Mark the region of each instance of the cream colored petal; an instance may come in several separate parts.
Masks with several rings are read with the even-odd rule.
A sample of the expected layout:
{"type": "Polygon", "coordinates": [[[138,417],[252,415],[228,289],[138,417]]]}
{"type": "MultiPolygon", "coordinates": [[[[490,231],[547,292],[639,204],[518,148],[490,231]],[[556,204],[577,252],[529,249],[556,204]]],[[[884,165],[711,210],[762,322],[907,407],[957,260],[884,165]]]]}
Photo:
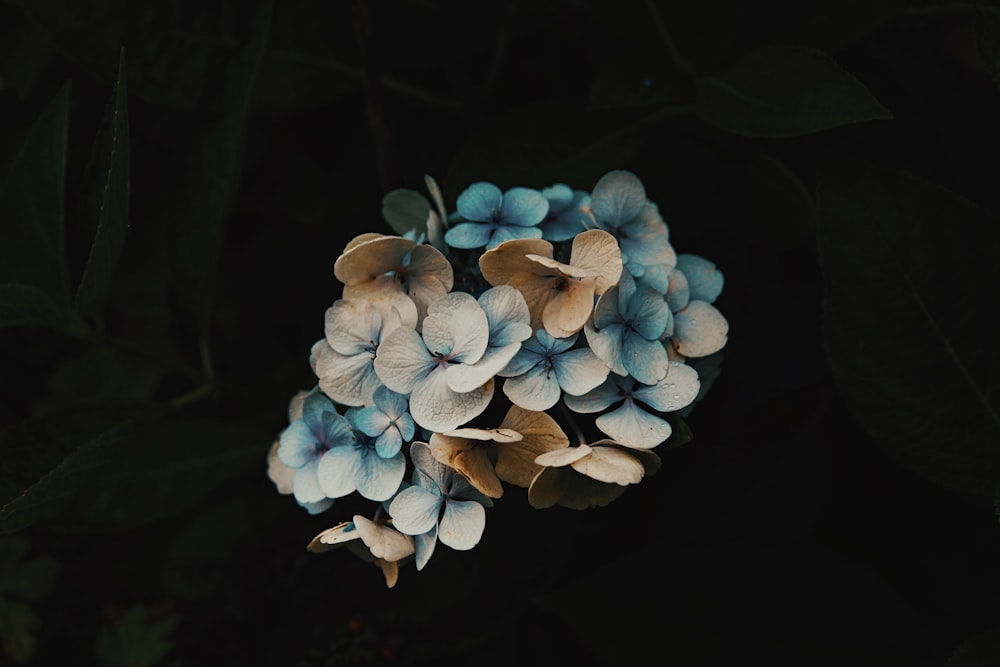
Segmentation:
{"type": "Polygon", "coordinates": [[[455,429],[442,434],[448,436],[486,441],[492,441],[500,443],[514,442],[519,441],[523,438],[522,434],[508,428],[485,429],[473,428],[465,428],[455,429]]]}
{"type": "Polygon", "coordinates": [[[390,526],[374,522],[361,515],[355,515],[353,519],[358,533],[374,557],[386,560],[390,562],[397,561],[415,552],[414,541],[412,537],[401,533],[390,526]]]}
{"type": "Polygon", "coordinates": [[[543,466],[534,461],[538,456],[553,451],[568,448],[569,440],[556,421],[548,413],[526,410],[515,405],[510,408],[499,430],[510,430],[521,435],[521,441],[501,444],[496,447],[497,455],[496,473],[501,480],[520,487],[528,487],[534,477],[543,466]]]}
{"type": "Polygon", "coordinates": [[[542,468],[528,484],[528,501],[534,509],[543,509],[551,507],[559,502],[569,486],[570,477],[572,473],[569,469],[555,468],[542,468]]]}
{"type": "MultiPolygon", "coordinates": [[[[495,472],[493,463],[489,457],[489,452],[495,445],[487,440],[470,441],[462,437],[457,437],[434,433],[428,444],[432,454],[436,460],[452,468],[464,477],[479,491],[492,498],[500,498],[503,493],[503,488],[495,472]]],[[[476,429],[459,429],[456,431],[467,430],[478,430],[476,429]]]]}
{"type": "Polygon", "coordinates": [[[396,561],[387,561],[383,559],[376,559],[375,564],[382,572],[383,574],[388,588],[393,588],[396,584],[398,580],[399,570],[399,563],[396,561]]]}
{"type": "Polygon", "coordinates": [[[566,289],[557,293],[545,306],[542,315],[542,320],[546,331],[552,336],[558,338],[564,338],[578,332],[582,329],[593,312],[594,306],[595,283],[593,278],[578,280],[570,279],[566,289]]]}
{"type": "Polygon", "coordinates": [[[381,236],[359,243],[343,254],[335,261],[334,271],[336,278],[346,285],[354,285],[374,280],[387,272],[401,270],[403,257],[417,246],[414,241],[396,236],[381,236]]]}
{"type": "Polygon", "coordinates": [[[598,275],[599,271],[565,264],[551,258],[533,254],[528,254],[526,257],[537,264],[554,272],[568,277],[579,278],[590,277],[598,275]]]}
{"type": "Polygon", "coordinates": [[[519,239],[505,242],[481,255],[479,263],[483,277],[493,286],[509,284],[512,277],[519,273],[537,273],[541,267],[525,256],[529,254],[552,257],[553,247],[549,242],[538,239],[519,239]]]}
{"type": "Polygon", "coordinates": [[[288,413],[289,421],[294,421],[302,417],[302,413],[304,401],[309,392],[306,390],[301,390],[294,395],[290,401],[288,409],[288,413]]]}
{"type": "Polygon", "coordinates": [[[574,266],[589,271],[594,271],[597,277],[595,289],[598,296],[617,283],[620,277],[623,265],[620,248],[616,239],[609,233],[598,229],[581,232],[574,239],[572,247],[570,263],[574,266]]]}
{"type": "Polygon", "coordinates": [[[656,474],[661,467],[662,462],[659,456],[653,450],[631,448],[609,439],[604,439],[591,444],[593,447],[606,446],[621,449],[637,459],[643,466],[645,477],[650,477],[656,474]]]}
{"type": "Polygon", "coordinates": [[[381,237],[386,235],[379,233],[373,233],[369,232],[367,233],[363,233],[354,237],[345,247],[342,254],[349,251],[362,243],[381,237]]]}
{"type": "Polygon", "coordinates": [[[534,459],[536,463],[545,467],[561,467],[570,465],[577,461],[589,456],[592,452],[592,448],[584,443],[578,446],[563,448],[551,451],[541,454],[534,459]]]}
{"type": "Polygon", "coordinates": [[[345,530],[352,525],[352,522],[343,522],[325,530],[315,536],[308,546],[308,550],[316,553],[328,551],[340,545],[362,537],[356,529],[345,530]]]}
{"type": "Polygon", "coordinates": [[[267,470],[268,476],[275,485],[279,493],[283,495],[288,495],[293,492],[292,481],[295,475],[297,469],[288,466],[282,463],[278,457],[277,452],[280,445],[280,441],[276,440],[272,445],[268,453],[267,460],[268,465],[267,470]]]}
{"type": "Polygon", "coordinates": [[[589,456],[580,459],[571,463],[573,469],[588,477],[604,482],[625,485],[638,483],[642,479],[644,472],[644,467],[636,458],[622,450],[603,446],[594,446],[589,456]]]}
{"type": "Polygon", "coordinates": [[[520,273],[513,276],[508,284],[518,290],[523,296],[528,307],[531,318],[531,329],[538,329],[543,327],[543,313],[550,302],[562,293],[559,289],[559,284],[566,279],[560,278],[544,277],[531,273],[520,273]]]}

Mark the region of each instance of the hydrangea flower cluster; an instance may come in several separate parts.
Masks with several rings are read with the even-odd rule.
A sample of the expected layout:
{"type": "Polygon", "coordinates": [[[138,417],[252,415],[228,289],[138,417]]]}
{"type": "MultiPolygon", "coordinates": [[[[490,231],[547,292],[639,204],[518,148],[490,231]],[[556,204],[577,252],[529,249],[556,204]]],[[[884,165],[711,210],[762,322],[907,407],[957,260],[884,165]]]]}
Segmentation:
{"type": "Polygon", "coordinates": [[[582,509],[606,505],[661,467],[656,448],[670,440],[676,415],[685,415],[705,392],[718,369],[712,365],[727,342],[728,322],[713,304],[722,291],[723,275],[711,261],[696,255],[675,253],[664,219],[635,174],[620,169],[602,176],[589,193],[558,184],[539,190],[519,186],[504,191],[489,182],[474,183],[458,196],[455,211],[448,213],[436,181],[426,178],[431,201],[413,190],[395,190],[383,199],[383,215],[398,234],[363,233],[349,242],[333,266],[343,294],[326,310],[324,335],[312,346],[308,360],[318,382],[291,399],[288,424],[270,448],[267,473],[282,494],[289,494],[312,515],[324,512],[352,493],[373,502],[372,516],[356,515],[316,535],[308,549],[321,552],[341,545],[382,569],[388,587],[395,586],[401,565],[411,561],[423,570],[439,542],[455,550],[471,550],[484,535],[487,510],[512,487],[525,489],[531,506],[582,509]]]}

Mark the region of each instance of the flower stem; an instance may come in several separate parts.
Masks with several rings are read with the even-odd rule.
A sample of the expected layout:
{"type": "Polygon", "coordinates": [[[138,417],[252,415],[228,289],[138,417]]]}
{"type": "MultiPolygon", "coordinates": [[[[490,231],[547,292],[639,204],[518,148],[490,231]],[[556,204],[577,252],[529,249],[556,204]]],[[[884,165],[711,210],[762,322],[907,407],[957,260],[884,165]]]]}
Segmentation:
{"type": "Polygon", "coordinates": [[[579,445],[587,445],[587,440],[582,431],[579,427],[572,415],[566,406],[564,402],[560,401],[559,404],[564,418],[577,439],[579,445]]]}

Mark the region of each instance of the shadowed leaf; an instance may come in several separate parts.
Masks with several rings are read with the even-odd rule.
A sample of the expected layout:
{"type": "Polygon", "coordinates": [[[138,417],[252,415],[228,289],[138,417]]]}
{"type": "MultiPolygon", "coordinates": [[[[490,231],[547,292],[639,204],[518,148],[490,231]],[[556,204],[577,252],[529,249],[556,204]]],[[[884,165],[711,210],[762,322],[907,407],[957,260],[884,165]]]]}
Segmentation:
{"type": "Polygon", "coordinates": [[[746,54],[737,62],[717,75],[707,76],[699,81],[698,113],[705,122],[722,130],[752,137],[773,138],[803,136],[838,126],[893,117],[854,76],[844,70],[826,54],[817,50],[796,46],[769,45],[746,54]]]}
{"type": "Polygon", "coordinates": [[[991,497],[1000,474],[1000,387],[997,383],[996,322],[1000,276],[995,258],[997,219],[956,195],[908,174],[854,163],[847,166],[829,166],[821,174],[819,204],[819,239],[826,294],[823,322],[825,340],[834,376],[848,405],[877,444],[913,471],[960,493],[991,497]]]}

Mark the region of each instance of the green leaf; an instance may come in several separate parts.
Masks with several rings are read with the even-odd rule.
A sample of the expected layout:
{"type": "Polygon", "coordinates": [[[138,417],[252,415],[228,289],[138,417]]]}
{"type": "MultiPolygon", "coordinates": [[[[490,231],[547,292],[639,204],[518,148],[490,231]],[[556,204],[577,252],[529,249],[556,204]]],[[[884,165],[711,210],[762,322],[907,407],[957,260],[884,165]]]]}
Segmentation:
{"type": "Polygon", "coordinates": [[[130,167],[129,126],[128,119],[125,52],[121,48],[118,75],[114,88],[109,116],[98,140],[98,153],[95,157],[95,171],[99,174],[93,199],[97,205],[96,218],[96,230],[82,277],[76,293],[76,302],[79,314],[86,316],[94,316],[101,312],[107,299],[113,275],[123,248],[129,225],[130,167]]]}
{"type": "Polygon", "coordinates": [[[769,247],[787,250],[798,249],[804,246],[814,247],[815,241],[816,212],[814,198],[796,174],[781,160],[762,152],[753,152],[747,162],[747,195],[757,229],[762,239],[769,247]]]}
{"type": "Polygon", "coordinates": [[[0,467],[4,505],[0,511],[0,534],[13,532],[37,523],[68,531],[121,530],[151,523],[190,508],[221,484],[261,464],[271,439],[242,424],[233,424],[176,414],[164,416],[163,408],[131,403],[113,403],[57,413],[25,422],[0,433],[0,467]]]}
{"type": "Polygon", "coordinates": [[[0,466],[4,504],[0,509],[0,534],[15,532],[56,514],[87,485],[104,483],[102,475],[119,463],[123,453],[121,444],[126,434],[142,420],[144,412],[137,404],[115,404],[104,406],[91,406],[84,410],[72,410],[33,419],[0,432],[0,466]]]}
{"type": "Polygon", "coordinates": [[[12,326],[32,326],[41,325],[57,327],[63,323],[63,314],[61,310],[45,291],[32,285],[16,284],[1,284],[0,289],[0,328],[12,326]]]}
{"type": "Polygon", "coordinates": [[[98,663],[101,667],[158,667],[173,649],[174,642],[171,636],[177,624],[177,616],[171,616],[157,620],[151,618],[147,608],[135,605],[111,626],[102,629],[97,639],[96,648],[98,663]]]}
{"type": "Polygon", "coordinates": [[[225,230],[241,181],[246,133],[254,87],[270,28],[272,1],[264,0],[249,13],[244,38],[237,48],[230,50],[215,74],[215,83],[207,90],[193,125],[181,139],[182,154],[174,197],[176,205],[169,213],[174,230],[172,269],[178,284],[178,303],[199,334],[205,335],[210,325],[219,261],[225,230]]]}
{"type": "Polygon", "coordinates": [[[426,232],[428,217],[431,210],[430,202],[420,193],[410,189],[400,188],[387,193],[382,199],[382,215],[397,234],[401,235],[410,231],[415,231],[418,235],[426,232]]]}
{"type": "Polygon", "coordinates": [[[35,635],[39,625],[39,619],[37,613],[28,605],[19,601],[0,598],[0,640],[6,653],[18,664],[26,664],[34,654],[37,643],[35,635]]]}
{"type": "Polygon", "coordinates": [[[737,62],[719,74],[703,77],[698,84],[698,113],[705,122],[722,130],[751,137],[778,138],[802,136],[849,124],[879,119],[892,119],[892,114],[874,98],[864,85],[821,51],[799,46],[769,45],[746,54],[737,62]]]}
{"type": "Polygon", "coordinates": [[[854,162],[826,166],[821,173],[819,193],[819,241],[826,295],[823,317],[824,336],[833,374],[848,406],[876,443],[913,471],[948,488],[969,495],[991,498],[1000,472],[1000,385],[993,380],[998,372],[996,311],[1000,310],[1000,270],[995,259],[998,223],[995,217],[949,191],[905,173],[854,162]]]}
{"type": "Polygon", "coordinates": [[[38,615],[25,602],[39,602],[51,589],[59,565],[52,557],[40,556],[24,561],[31,544],[21,536],[0,537],[0,637],[5,651],[15,662],[26,663],[34,653],[36,642],[34,634],[39,624],[38,615]],[[21,599],[9,599],[13,596],[21,599]]]}
{"type": "Polygon", "coordinates": [[[0,189],[0,282],[35,286],[49,296],[52,301],[61,306],[69,301],[69,292],[64,233],[64,204],[69,106],[69,86],[68,82],[60,90],[33,126],[12,166],[9,176],[0,189]]]}
{"type": "Polygon", "coordinates": [[[661,415],[672,426],[672,432],[670,436],[658,449],[663,451],[680,447],[693,441],[694,437],[693,433],[690,427],[681,415],[675,411],[661,415]]]}

